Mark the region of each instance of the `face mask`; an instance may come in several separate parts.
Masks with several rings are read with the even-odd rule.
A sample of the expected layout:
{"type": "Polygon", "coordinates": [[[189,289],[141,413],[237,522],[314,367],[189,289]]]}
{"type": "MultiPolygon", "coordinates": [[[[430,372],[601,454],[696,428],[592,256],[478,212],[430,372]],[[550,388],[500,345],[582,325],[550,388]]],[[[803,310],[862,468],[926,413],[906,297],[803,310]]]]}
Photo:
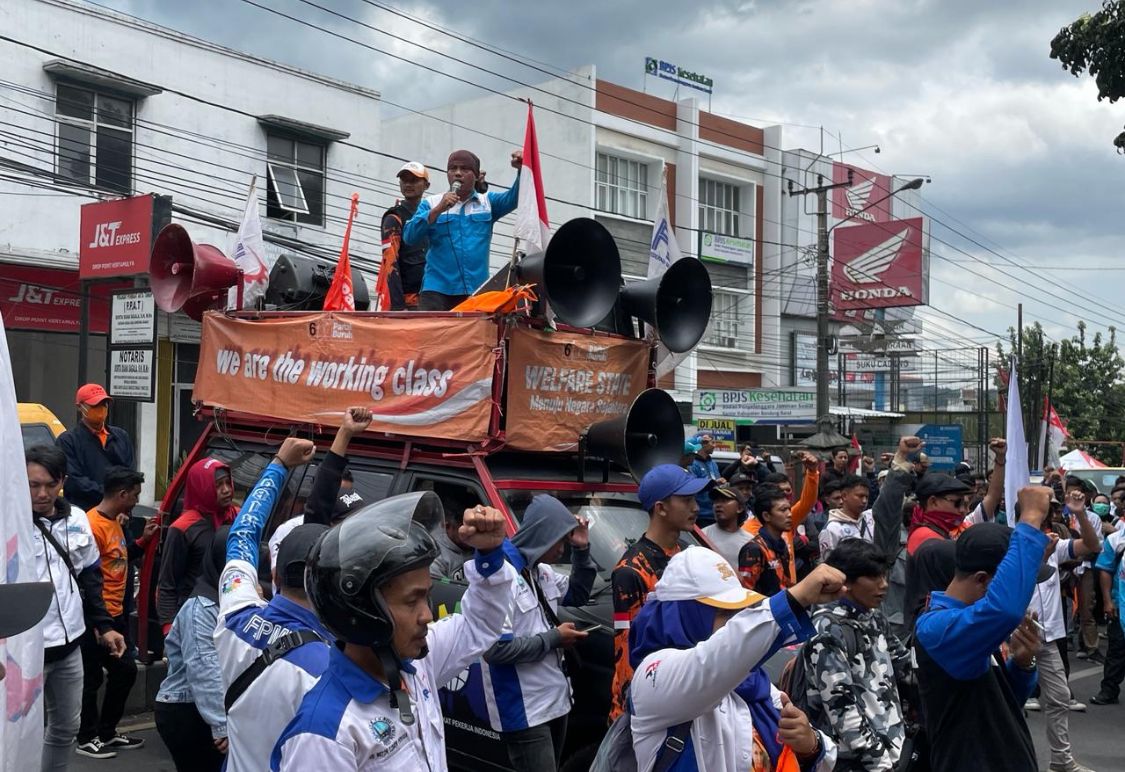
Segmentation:
{"type": "Polygon", "coordinates": [[[84,416],[89,423],[97,427],[101,427],[105,423],[108,413],[108,408],[104,405],[98,405],[96,406],[83,406],[82,411],[84,416]]]}
{"type": "Polygon", "coordinates": [[[1093,511],[1098,515],[1102,517],[1108,516],[1110,512],[1110,505],[1107,503],[1095,503],[1092,507],[1093,511]]]}

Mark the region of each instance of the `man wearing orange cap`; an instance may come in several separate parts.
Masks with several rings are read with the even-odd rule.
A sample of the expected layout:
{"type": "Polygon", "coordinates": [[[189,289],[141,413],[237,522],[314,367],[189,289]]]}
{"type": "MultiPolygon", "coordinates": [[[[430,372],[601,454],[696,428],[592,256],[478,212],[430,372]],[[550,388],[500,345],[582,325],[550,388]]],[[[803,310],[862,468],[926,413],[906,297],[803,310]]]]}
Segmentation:
{"type": "Polygon", "coordinates": [[[108,407],[111,399],[104,387],[95,383],[88,383],[78,389],[75,399],[79,419],[76,425],[59,436],[56,442],[66,455],[68,473],[65,492],[66,500],[86,512],[100,504],[103,497],[102,482],[108,467],[117,466],[135,469],[135,455],[132,441],[126,430],[107,424],[108,407]]]}
{"type": "Polygon", "coordinates": [[[380,310],[413,310],[417,305],[425,268],[428,237],[411,244],[403,244],[402,235],[403,227],[414,215],[423,196],[430,185],[426,167],[420,162],[408,162],[401,167],[397,174],[402,199],[384,213],[381,222],[382,246],[382,261],[376,290],[380,298],[380,310]]]}

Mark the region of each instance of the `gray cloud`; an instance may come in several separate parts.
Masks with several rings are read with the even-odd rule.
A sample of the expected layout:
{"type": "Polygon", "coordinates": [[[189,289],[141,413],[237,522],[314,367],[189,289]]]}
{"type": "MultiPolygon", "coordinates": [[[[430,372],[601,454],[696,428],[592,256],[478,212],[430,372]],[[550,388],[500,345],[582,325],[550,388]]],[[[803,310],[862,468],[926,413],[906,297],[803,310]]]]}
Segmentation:
{"type": "MultiPolygon", "coordinates": [[[[1079,261],[1107,264],[1117,256],[1116,238],[1125,195],[1119,181],[1125,160],[1115,154],[1109,141],[1125,120],[1125,107],[1097,103],[1090,82],[1070,76],[1048,57],[1050,40],[1060,27],[1098,5],[1097,0],[1034,0],[982,3],[977,0],[874,0],[846,3],[823,0],[719,0],[705,3],[573,0],[566,4],[478,0],[470,6],[438,4],[402,7],[450,29],[561,69],[596,63],[600,78],[641,88],[643,57],[658,56],[712,76],[717,83],[712,109],[723,114],[823,126],[851,147],[880,143],[883,153],[849,157],[894,173],[930,173],[935,182],[924,190],[926,200],[962,220],[1022,264],[1056,267],[1079,261]]],[[[480,94],[479,89],[388,58],[233,0],[176,3],[165,0],[110,0],[111,6],[228,46],[376,88],[388,102],[419,110],[480,94]]],[[[321,4],[466,60],[475,66],[458,65],[342,21],[294,0],[255,1],[480,84],[508,91],[514,83],[479,71],[484,66],[526,83],[541,83],[547,76],[353,0],[316,0],[321,4]]],[[[1103,327],[1110,312],[1106,304],[1124,289],[1119,273],[1075,272],[1066,278],[1093,296],[1090,322],[1103,327]]],[[[934,283],[933,303],[993,331],[1015,322],[1006,309],[966,307],[948,286],[934,283]]],[[[1026,299],[1028,317],[1058,321],[1058,307],[1078,305],[1068,288],[1054,288],[1058,303],[1026,299]]],[[[819,131],[791,125],[786,128],[786,146],[820,147],[819,131]]],[[[996,257],[945,230],[939,221],[933,233],[983,261],[996,262],[996,257]]],[[[1030,271],[1003,266],[1027,284],[1048,286],[1062,274],[1045,268],[1030,271]]],[[[990,269],[945,246],[937,259],[960,261],[983,273],[990,269]]],[[[957,276],[958,264],[945,261],[941,276],[957,276]]],[[[667,84],[649,83],[657,94],[672,96],[667,84]]]]}

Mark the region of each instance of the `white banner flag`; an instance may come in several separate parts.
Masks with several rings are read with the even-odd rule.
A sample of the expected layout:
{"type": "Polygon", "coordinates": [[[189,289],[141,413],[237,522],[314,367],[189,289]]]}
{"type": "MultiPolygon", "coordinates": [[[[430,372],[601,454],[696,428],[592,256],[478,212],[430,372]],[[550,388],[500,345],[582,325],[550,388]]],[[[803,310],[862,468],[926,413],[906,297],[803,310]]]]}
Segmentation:
{"type": "MultiPolygon", "coordinates": [[[[0,659],[7,673],[0,683],[0,768],[5,772],[25,772],[39,769],[43,738],[43,637],[41,624],[26,632],[0,641],[0,659]]],[[[4,568],[0,581],[7,583],[38,582],[32,544],[32,513],[10,356],[2,319],[0,319],[0,466],[0,499],[5,503],[0,509],[0,544],[3,548],[4,568]]]]}
{"type": "MultiPolygon", "coordinates": [[[[683,257],[668,215],[666,166],[662,171],[657,209],[655,214],[650,247],[647,277],[651,279],[662,275],[668,268],[683,257]]],[[[691,352],[676,354],[669,351],[662,343],[657,343],[656,370],[658,378],[672,372],[691,352]]],[[[650,327],[647,334],[654,337],[654,332],[650,327]]]]}
{"type": "MultiPolygon", "coordinates": [[[[256,175],[252,181],[243,217],[230,256],[243,272],[243,295],[242,308],[256,308],[258,298],[263,297],[267,289],[269,274],[265,259],[265,250],[256,189],[256,175]]],[[[237,302],[237,287],[232,287],[228,299],[228,307],[233,308],[237,302]]]]}
{"type": "Polygon", "coordinates": [[[1005,511],[1013,514],[1018,491],[1029,484],[1030,478],[1028,459],[1028,449],[1025,433],[1018,381],[1016,358],[1012,357],[1009,377],[1006,424],[1006,436],[1007,446],[1005,464],[1005,511]]]}

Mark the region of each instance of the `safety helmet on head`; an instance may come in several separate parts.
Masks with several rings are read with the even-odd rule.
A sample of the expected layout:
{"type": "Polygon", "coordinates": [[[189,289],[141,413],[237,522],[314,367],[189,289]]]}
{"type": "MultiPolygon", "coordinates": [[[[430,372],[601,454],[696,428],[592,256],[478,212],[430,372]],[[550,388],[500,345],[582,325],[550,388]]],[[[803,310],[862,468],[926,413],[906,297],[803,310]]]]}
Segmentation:
{"type": "Polygon", "coordinates": [[[305,587],[309,599],[322,622],[341,641],[378,648],[390,646],[394,630],[393,619],[380,591],[381,587],[399,574],[430,565],[440,552],[431,532],[443,522],[444,514],[439,497],[430,490],[388,498],[364,507],[324,533],[311,548],[306,562],[305,587]]]}

